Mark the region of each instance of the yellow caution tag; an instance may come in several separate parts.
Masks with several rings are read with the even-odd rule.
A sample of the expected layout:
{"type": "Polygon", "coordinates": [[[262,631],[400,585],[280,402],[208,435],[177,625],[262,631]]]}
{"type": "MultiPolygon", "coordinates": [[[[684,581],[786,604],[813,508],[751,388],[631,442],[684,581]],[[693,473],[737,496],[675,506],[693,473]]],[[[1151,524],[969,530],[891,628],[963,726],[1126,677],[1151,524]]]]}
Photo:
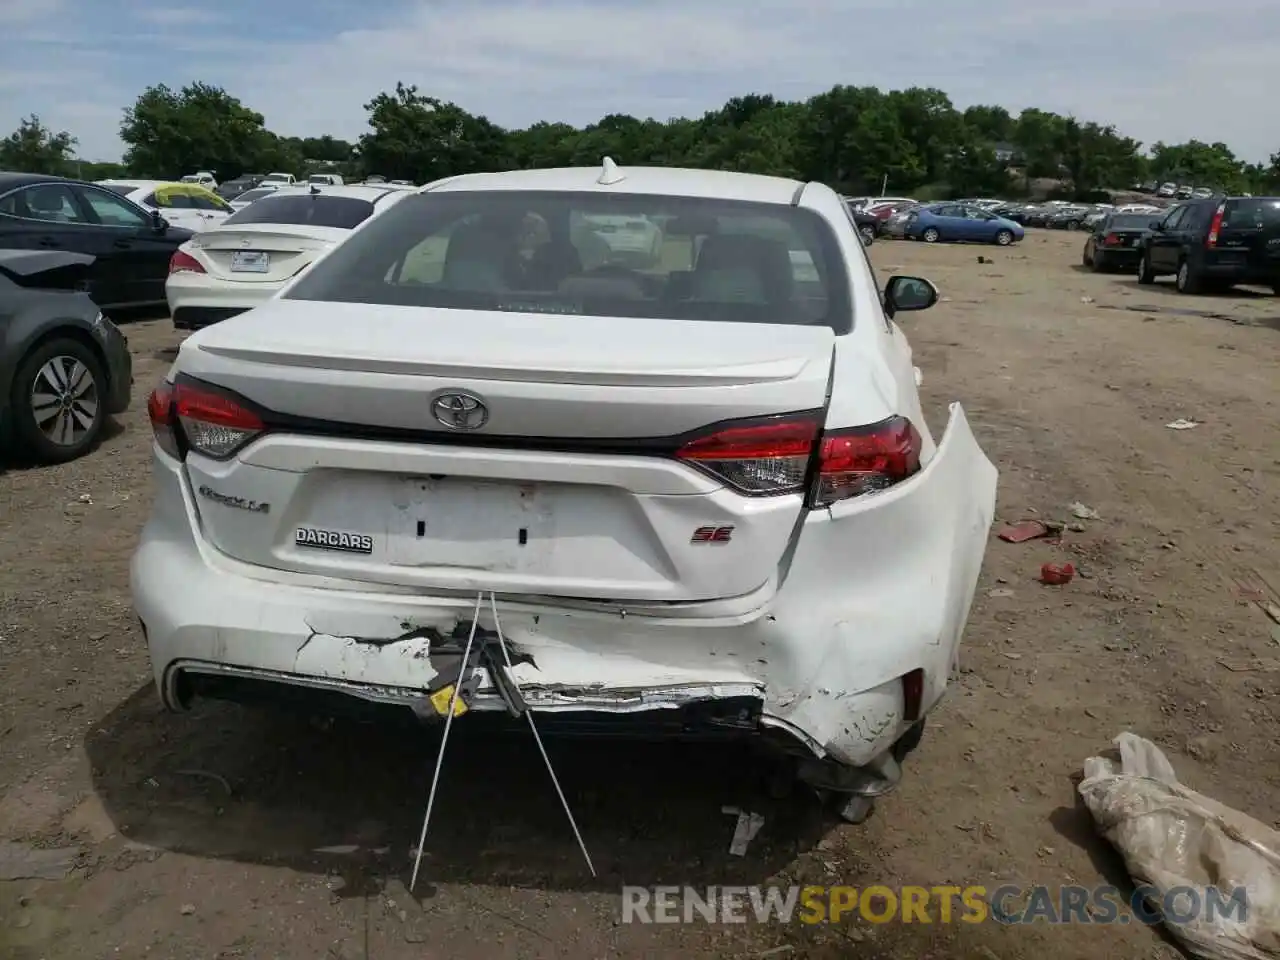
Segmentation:
{"type": "MultiPolygon", "coordinates": [[[[445,716],[449,713],[450,700],[454,697],[455,684],[449,684],[428,695],[429,699],[438,715],[445,716]]],[[[459,695],[452,715],[457,716],[463,715],[469,709],[463,697],[459,695]]]]}

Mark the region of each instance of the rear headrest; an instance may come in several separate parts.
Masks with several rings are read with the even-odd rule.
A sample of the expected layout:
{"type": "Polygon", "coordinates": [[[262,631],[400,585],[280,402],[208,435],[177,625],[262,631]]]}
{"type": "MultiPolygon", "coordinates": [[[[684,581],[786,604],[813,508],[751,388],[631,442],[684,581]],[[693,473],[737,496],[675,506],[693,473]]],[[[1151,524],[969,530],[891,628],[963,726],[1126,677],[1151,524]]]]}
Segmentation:
{"type": "Polygon", "coordinates": [[[503,235],[491,226],[483,223],[474,223],[456,228],[450,236],[445,259],[446,264],[466,260],[501,263],[510,244],[510,238],[503,235]]]}
{"type": "Polygon", "coordinates": [[[788,246],[783,242],[750,235],[711,235],[704,240],[695,269],[695,287],[701,288],[711,274],[732,273],[752,278],[767,300],[774,303],[788,301],[792,292],[793,272],[788,246]]]}

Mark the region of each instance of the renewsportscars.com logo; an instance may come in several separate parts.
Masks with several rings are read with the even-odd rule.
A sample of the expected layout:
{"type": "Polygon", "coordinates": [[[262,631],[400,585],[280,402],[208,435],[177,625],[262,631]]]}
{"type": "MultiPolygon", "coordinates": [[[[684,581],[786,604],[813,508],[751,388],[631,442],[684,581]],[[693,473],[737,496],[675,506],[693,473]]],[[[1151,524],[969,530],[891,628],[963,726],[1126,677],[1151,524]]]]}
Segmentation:
{"type": "Polygon", "coordinates": [[[1248,915],[1247,890],[1179,886],[1163,891],[1142,884],[1130,893],[1111,886],[997,886],[821,886],[762,886],[658,887],[625,886],[622,891],[622,923],[634,923],[834,923],[853,916],[877,925],[891,922],[933,924],[997,922],[1003,924],[1159,924],[1182,925],[1221,918],[1243,924],[1248,915]]]}

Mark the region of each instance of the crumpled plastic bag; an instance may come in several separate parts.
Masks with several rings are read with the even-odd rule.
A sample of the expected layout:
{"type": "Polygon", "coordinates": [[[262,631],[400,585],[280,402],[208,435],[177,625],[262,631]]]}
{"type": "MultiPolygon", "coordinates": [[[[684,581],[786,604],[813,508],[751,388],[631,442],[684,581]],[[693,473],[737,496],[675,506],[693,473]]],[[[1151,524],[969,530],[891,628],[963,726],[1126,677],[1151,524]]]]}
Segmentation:
{"type": "Polygon", "coordinates": [[[1190,923],[1166,923],[1166,928],[1193,956],[1209,960],[1275,960],[1280,957],[1280,833],[1260,822],[1180,784],[1169,761],[1155,744],[1128,731],[1114,739],[1121,756],[1120,764],[1103,756],[1086,759],[1079,791],[1101,834],[1120,852],[1136,885],[1150,884],[1164,894],[1181,886],[1197,889],[1203,906],[1207,887],[1216,887],[1226,899],[1239,887],[1247,892],[1244,914],[1204,910],[1190,923]]]}

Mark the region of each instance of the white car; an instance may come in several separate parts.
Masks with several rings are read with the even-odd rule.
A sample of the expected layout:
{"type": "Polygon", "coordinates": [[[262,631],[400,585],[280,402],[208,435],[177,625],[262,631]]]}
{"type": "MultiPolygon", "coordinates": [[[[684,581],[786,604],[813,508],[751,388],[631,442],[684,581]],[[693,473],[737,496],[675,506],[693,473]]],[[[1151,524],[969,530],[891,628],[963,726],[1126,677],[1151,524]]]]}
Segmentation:
{"type": "Polygon", "coordinates": [[[223,221],[235,211],[230,204],[204,186],[194,183],[145,180],[117,180],[97,180],[98,185],[128,199],[150,211],[157,212],[171,225],[200,232],[223,221]]]}
{"type": "Polygon", "coordinates": [[[606,215],[583,215],[571,228],[575,235],[583,231],[591,231],[607,246],[609,253],[616,256],[655,260],[660,256],[663,242],[663,232],[657,224],[643,216],[606,215]]]}
{"type": "Polygon", "coordinates": [[[260,185],[267,184],[276,184],[282,186],[292,186],[296,185],[296,179],[293,174],[281,172],[271,172],[261,181],[260,185]]]}
{"type": "Polygon", "coordinates": [[[603,725],[645,719],[685,729],[754,734],[794,756],[801,780],[838,794],[847,819],[864,818],[872,798],[891,789],[953,671],[993,518],[997,476],[957,403],[937,444],[924,419],[911,352],[895,314],[930,307],[939,296],[929,281],[896,275],[880,291],[842,199],[825,185],[722,171],[615,167],[468,174],[428,185],[364,225],[267,305],[189,336],[150,402],[157,495],[131,566],[132,591],[163,703],[178,711],[200,696],[243,697],[258,689],[333,694],[410,707],[429,719],[449,709],[429,697],[449,676],[469,635],[497,660],[474,674],[471,710],[508,710],[513,683],[534,711],[603,725]],[[665,222],[664,272],[583,268],[569,228],[578,219],[622,215],[665,222]],[[495,651],[499,630],[513,655],[509,669],[495,651]]]}
{"type": "Polygon", "coordinates": [[[200,185],[211,191],[216,190],[218,186],[218,182],[212,173],[208,171],[199,171],[194,174],[183,176],[179,182],[200,185]]]}
{"type": "Polygon", "coordinates": [[[310,186],[293,188],[282,187],[242,208],[216,226],[182,244],[171,258],[166,285],[166,297],[175,329],[196,329],[251,309],[274,296],[281,288],[371,216],[384,210],[408,194],[383,188],[310,186]]]}
{"type": "Polygon", "coordinates": [[[256,200],[273,193],[282,188],[282,184],[272,183],[257,186],[238,195],[228,203],[236,213],[256,200]]]}

